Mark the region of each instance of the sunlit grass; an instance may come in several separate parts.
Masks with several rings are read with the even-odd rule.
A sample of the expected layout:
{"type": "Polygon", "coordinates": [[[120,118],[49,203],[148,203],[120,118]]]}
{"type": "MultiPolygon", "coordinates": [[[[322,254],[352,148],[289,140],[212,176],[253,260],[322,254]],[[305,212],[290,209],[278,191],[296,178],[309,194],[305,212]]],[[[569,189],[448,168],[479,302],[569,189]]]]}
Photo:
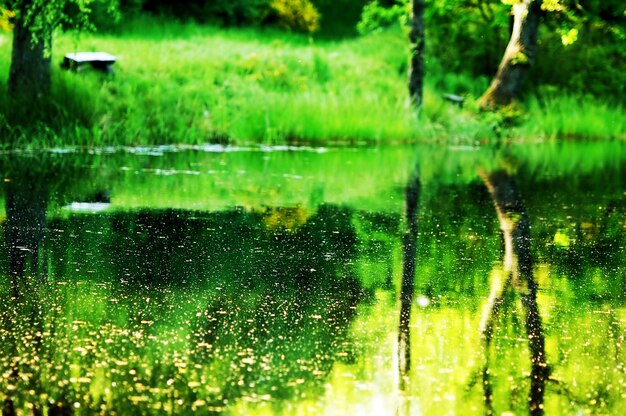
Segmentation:
{"type": "MultiPolygon", "coordinates": [[[[509,138],[534,140],[568,137],[622,138],[626,129],[623,109],[581,98],[562,96],[528,99],[524,120],[511,130],[501,124],[500,117],[481,117],[470,103],[486,86],[486,79],[474,80],[464,74],[449,74],[438,68],[435,59],[429,57],[423,112],[419,115],[409,106],[406,89],[407,46],[404,33],[394,30],[342,41],[318,41],[305,36],[268,30],[228,29],[144,17],[129,21],[116,34],[58,34],[53,51],[54,72],[53,111],[39,122],[30,120],[26,125],[8,123],[5,117],[11,104],[4,98],[0,99],[0,126],[5,146],[24,147],[78,146],[226,142],[232,144],[252,143],[335,144],[412,143],[421,142],[471,145],[509,138]],[[69,74],[56,66],[65,52],[104,50],[118,57],[114,77],[86,70],[69,74]],[[469,105],[462,110],[442,98],[444,92],[467,93],[469,105]]],[[[1,48],[0,53],[0,96],[5,97],[10,48],[1,48]]],[[[9,45],[9,37],[4,33],[3,42],[9,45]]]]}
{"type": "Polygon", "coordinates": [[[524,137],[543,139],[572,138],[583,137],[594,139],[626,139],[626,111],[622,106],[614,104],[608,104],[597,99],[580,95],[562,95],[558,96],[548,95],[544,97],[530,96],[525,103],[527,110],[526,120],[520,128],[520,134],[524,137]]]}

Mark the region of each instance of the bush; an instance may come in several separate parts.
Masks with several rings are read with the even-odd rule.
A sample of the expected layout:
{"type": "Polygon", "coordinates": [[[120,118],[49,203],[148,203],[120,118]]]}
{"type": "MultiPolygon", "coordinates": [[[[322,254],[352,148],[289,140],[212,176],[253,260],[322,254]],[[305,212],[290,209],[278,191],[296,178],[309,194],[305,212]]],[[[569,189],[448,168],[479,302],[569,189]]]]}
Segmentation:
{"type": "Polygon", "coordinates": [[[271,0],[269,4],[269,14],[265,21],[272,23],[285,29],[311,33],[316,31],[319,27],[319,22],[320,16],[317,10],[309,0],[271,0]]]}
{"type": "Polygon", "coordinates": [[[184,2],[168,0],[134,0],[138,1],[144,1],[143,10],[157,15],[169,16],[183,20],[192,20],[200,23],[211,22],[229,26],[241,26],[274,25],[282,28],[299,32],[314,32],[319,26],[320,15],[310,0],[191,0],[184,2]]]}
{"type": "Polygon", "coordinates": [[[356,26],[361,16],[362,11],[365,5],[370,0],[310,0],[311,2],[319,12],[320,16],[320,34],[328,37],[351,36],[357,35],[356,26]]]}
{"type": "Polygon", "coordinates": [[[265,16],[269,0],[190,0],[183,2],[171,0],[145,0],[143,10],[156,15],[164,15],[183,20],[193,20],[201,23],[208,22],[218,22],[227,25],[235,26],[246,25],[252,25],[260,23],[265,16]]]}
{"type": "Polygon", "coordinates": [[[395,4],[390,7],[385,7],[375,1],[368,4],[363,8],[361,19],[357,25],[357,30],[361,35],[377,31],[390,26],[396,25],[406,17],[408,13],[408,2],[403,0],[401,4],[395,4]]]}

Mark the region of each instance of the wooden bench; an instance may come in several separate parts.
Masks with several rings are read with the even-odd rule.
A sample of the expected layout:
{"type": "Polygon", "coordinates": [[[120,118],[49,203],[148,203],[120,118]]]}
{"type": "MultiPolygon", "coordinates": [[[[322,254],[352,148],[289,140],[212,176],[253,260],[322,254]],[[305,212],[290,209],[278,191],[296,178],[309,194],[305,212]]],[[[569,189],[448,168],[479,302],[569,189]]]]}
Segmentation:
{"type": "Polygon", "coordinates": [[[65,69],[69,69],[77,71],[84,67],[85,65],[89,65],[93,68],[109,73],[113,73],[112,65],[116,62],[117,58],[114,56],[105,52],[77,52],[75,53],[67,53],[61,65],[65,69]]]}
{"type": "Polygon", "coordinates": [[[461,108],[462,108],[465,100],[465,98],[461,96],[453,94],[445,93],[447,94],[443,94],[444,99],[452,103],[457,105],[461,108]]]}

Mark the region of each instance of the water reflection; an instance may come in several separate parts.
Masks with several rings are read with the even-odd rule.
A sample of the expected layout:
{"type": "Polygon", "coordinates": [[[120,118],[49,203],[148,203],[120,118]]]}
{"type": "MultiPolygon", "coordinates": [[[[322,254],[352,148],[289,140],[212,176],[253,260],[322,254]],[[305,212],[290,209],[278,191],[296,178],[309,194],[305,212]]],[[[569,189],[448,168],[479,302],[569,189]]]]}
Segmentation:
{"type": "Polygon", "coordinates": [[[403,262],[402,279],[400,293],[400,316],[398,334],[398,343],[399,381],[401,390],[405,390],[411,366],[411,354],[410,327],[411,313],[414,295],[418,228],[417,214],[419,202],[420,187],[419,172],[418,168],[405,188],[405,195],[407,230],[403,238],[403,262]]]}
{"type": "MultiPolygon", "coordinates": [[[[407,224],[407,229],[403,237],[403,265],[400,292],[400,309],[398,331],[398,354],[399,388],[401,392],[405,392],[410,379],[411,365],[411,332],[410,327],[415,287],[415,281],[418,229],[418,212],[421,183],[419,177],[419,165],[412,175],[405,189],[405,212],[407,224]]],[[[401,404],[402,414],[409,414],[409,403],[405,398],[401,404]]]]}
{"type": "Polygon", "coordinates": [[[40,268],[39,249],[45,234],[48,197],[47,191],[40,178],[31,176],[12,176],[5,184],[5,210],[6,214],[5,231],[5,236],[8,249],[9,273],[12,279],[12,285],[16,298],[18,295],[18,285],[25,275],[36,276],[40,274],[40,268]]]}
{"type": "Polygon", "coordinates": [[[623,347],[626,318],[626,269],[625,151],[610,145],[606,154],[583,148],[578,164],[570,164],[552,149],[519,148],[526,162],[517,164],[515,181],[479,150],[446,156],[441,148],[398,150],[360,149],[334,150],[321,154],[263,153],[124,155],[58,157],[22,163],[0,158],[4,183],[0,206],[0,241],[6,254],[0,261],[0,400],[5,403],[5,414],[198,414],[480,414],[487,407],[497,414],[625,413],[626,384],[623,347]],[[475,368],[478,379],[487,381],[480,388],[465,390],[475,368]],[[492,288],[480,335],[480,310],[492,288]],[[476,175],[477,166],[484,166],[483,180],[476,175]]]}
{"type": "Polygon", "coordinates": [[[353,210],[325,204],[312,213],[299,208],[245,210],[236,209],[213,213],[178,210],[154,210],[87,214],[75,213],[46,220],[47,193],[34,191],[40,182],[20,179],[16,173],[6,193],[7,215],[4,243],[8,252],[11,292],[2,296],[12,306],[2,311],[2,333],[11,340],[2,344],[2,387],[5,392],[5,415],[15,414],[15,408],[47,409],[48,414],[107,412],[132,413],[143,407],[174,414],[233,411],[241,412],[258,407],[279,407],[289,399],[309,400],[321,395],[334,362],[353,360],[346,334],[363,291],[355,275],[356,235],[352,222],[353,210]],[[36,277],[40,266],[50,272],[48,282],[36,277]]]}
{"type": "MultiPolygon", "coordinates": [[[[45,254],[40,260],[40,248],[45,237],[48,193],[36,172],[27,172],[23,174],[12,175],[4,180],[5,210],[6,216],[4,234],[8,266],[7,275],[10,281],[10,289],[5,300],[5,313],[1,313],[2,336],[6,355],[3,354],[5,367],[5,376],[8,381],[5,391],[5,396],[2,413],[6,416],[12,416],[16,414],[14,399],[16,395],[14,389],[21,379],[29,380],[31,385],[37,385],[37,379],[32,379],[26,357],[20,351],[25,345],[36,356],[40,350],[43,330],[40,302],[40,287],[45,279],[45,269],[40,265],[45,263],[45,254]],[[26,330],[26,339],[21,339],[15,329],[18,325],[26,330]]],[[[34,414],[40,414],[40,407],[33,407],[34,414]]]]}
{"type": "Polygon", "coordinates": [[[545,340],[537,300],[538,286],[533,274],[533,263],[531,251],[530,221],[522,199],[518,191],[513,177],[503,170],[493,172],[481,174],[494,203],[503,235],[504,251],[502,274],[494,279],[488,301],[485,307],[481,324],[481,332],[484,344],[485,362],[483,373],[483,384],[485,405],[488,414],[494,414],[493,403],[493,390],[491,381],[489,359],[491,342],[494,335],[494,327],[501,313],[507,313],[511,300],[506,298],[509,291],[519,296],[530,354],[531,369],[530,376],[530,389],[528,397],[530,415],[543,415],[545,385],[550,372],[546,361],[545,340]]]}

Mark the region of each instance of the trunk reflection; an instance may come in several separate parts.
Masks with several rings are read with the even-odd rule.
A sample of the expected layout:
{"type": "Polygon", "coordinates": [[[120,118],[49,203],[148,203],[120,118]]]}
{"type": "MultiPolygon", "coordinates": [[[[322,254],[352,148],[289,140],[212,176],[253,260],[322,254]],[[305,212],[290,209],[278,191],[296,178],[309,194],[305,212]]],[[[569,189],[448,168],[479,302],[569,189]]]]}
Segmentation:
{"type": "MultiPolygon", "coordinates": [[[[410,381],[411,359],[411,339],[410,326],[412,305],[414,296],[415,277],[417,246],[418,222],[417,216],[419,203],[421,184],[417,168],[405,188],[405,211],[407,222],[407,229],[403,237],[403,266],[400,296],[400,315],[398,333],[398,355],[399,387],[401,392],[405,392],[410,381]]],[[[400,414],[409,414],[410,403],[405,398],[398,409],[400,414]]]]}
{"type": "MultiPolygon", "coordinates": [[[[45,236],[48,195],[39,178],[26,175],[26,177],[15,177],[5,184],[5,209],[6,213],[5,234],[6,251],[8,255],[8,267],[12,296],[7,306],[11,310],[10,314],[3,315],[2,327],[8,329],[5,340],[12,354],[9,378],[15,386],[20,376],[20,368],[26,364],[21,362],[18,345],[22,342],[11,329],[25,322],[31,329],[32,338],[28,346],[37,354],[41,347],[41,335],[43,331],[39,298],[42,270],[39,257],[40,247],[45,236]]],[[[16,414],[12,393],[7,391],[2,412],[3,416],[12,416],[16,414]]],[[[33,415],[42,414],[37,407],[33,407],[33,415]]]]}
{"type": "Polygon", "coordinates": [[[484,344],[485,364],[483,371],[483,379],[484,397],[487,413],[493,415],[493,393],[489,370],[489,351],[494,331],[494,325],[503,309],[506,293],[510,291],[519,296],[530,353],[531,369],[530,391],[528,397],[530,415],[543,415],[545,385],[549,372],[545,354],[545,341],[537,301],[537,283],[534,278],[532,269],[533,263],[530,248],[530,225],[527,212],[512,177],[504,171],[498,171],[481,175],[494,203],[504,240],[503,282],[493,282],[491,294],[485,307],[481,324],[481,332],[484,344]]]}

